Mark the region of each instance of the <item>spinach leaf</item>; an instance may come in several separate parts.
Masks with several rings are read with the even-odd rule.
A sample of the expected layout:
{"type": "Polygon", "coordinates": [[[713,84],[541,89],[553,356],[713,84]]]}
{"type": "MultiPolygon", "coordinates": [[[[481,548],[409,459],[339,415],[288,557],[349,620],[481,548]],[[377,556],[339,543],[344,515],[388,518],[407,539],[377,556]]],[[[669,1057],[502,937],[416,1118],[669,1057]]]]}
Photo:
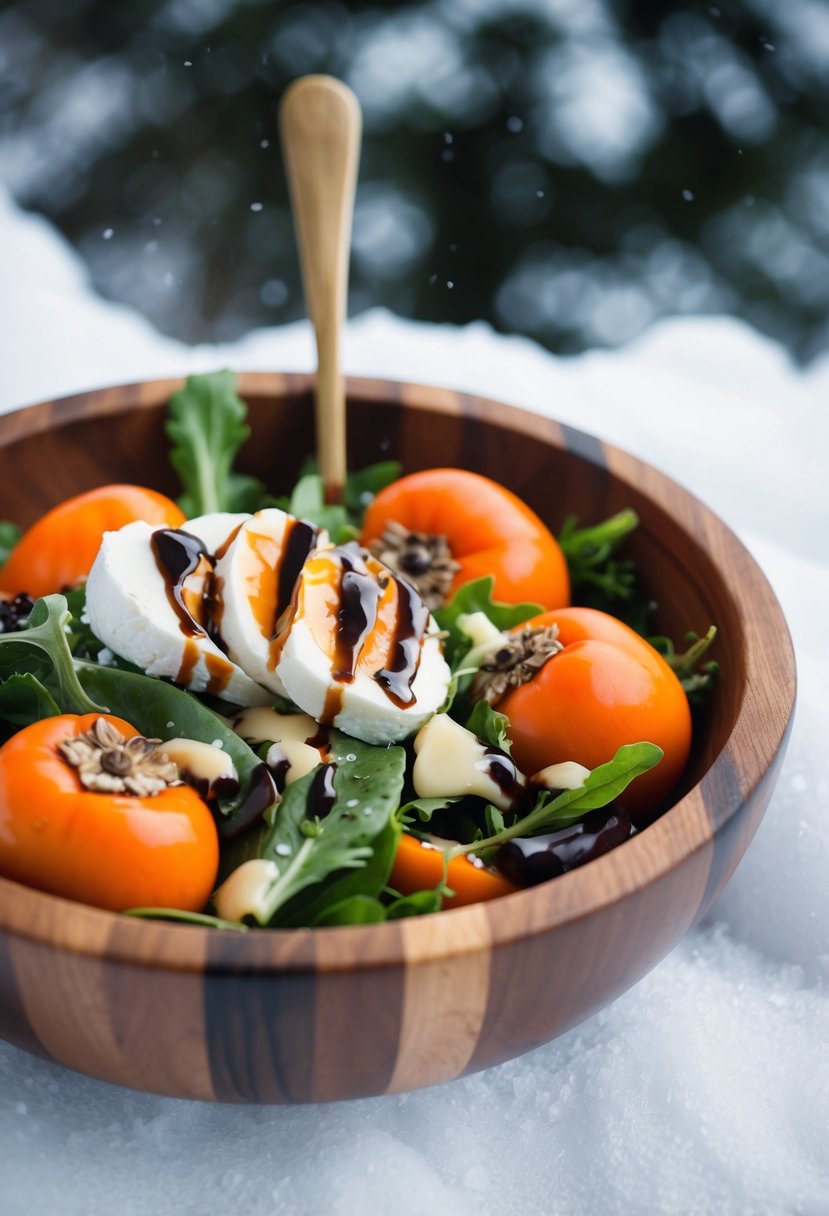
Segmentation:
{"type": "Polygon", "coordinates": [[[159,920],[189,924],[205,927],[224,929],[245,933],[249,927],[239,922],[230,921],[207,914],[162,907],[138,907],[125,910],[124,914],[138,919],[159,920]]]}
{"type": "Polygon", "coordinates": [[[620,747],[612,760],[594,769],[577,789],[564,791],[554,798],[542,792],[532,810],[526,815],[486,837],[454,848],[449,853],[449,859],[467,853],[475,853],[494,848],[517,836],[526,836],[547,828],[563,828],[577,821],[590,811],[609,804],[638,776],[652,769],[662,759],[663,751],[656,745],[646,741],[620,747]]]}
{"type": "Polygon", "coordinates": [[[513,742],[508,738],[509,720],[506,715],[495,710],[490,703],[485,700],[481,700],[476,703],[466,723],[466,728],[488,745],[496,747],[509,754],[513,742]]]}
{"type": "Polygon", "coordinates": [[[312,458],[304,462],[301,474],[290,496],[276,500],[278,506],[295,516],[327,529],[333,543],[340,544],[358,538],[366,507],[380,490],[398,478],[403,468],[395,461],[380,462],[355,472],[348,472],[343,493],[343,504],[326,504],[322,478],[318,474],[316,460],[312,458]]]}
{"type": "MultiPolygon", "coordinates": [[[[330,908],[348,901],[353,897],[376,898],[383,890],[390,874],[402,829],[397,815],[393,814],[384,828],[372,841],[372,852],[365,865],[359,868],[346,871],[343,875],[308,887],[282,908],[271,922],[272,926],[293,927],[323,923],[319,919],[330,908]]],[[[335,923],[349,923],[344,920],[335,923]]]]}
{"type": "Polygon", "coordinates": [[[9,677],[0,684],[0,719],[21,727],[61,713],[60,707],[43,683],[31,672],[23,672],[9,677]]]}
{"type": "Polygon", "coordinates": [[[373,844],[387,826],[399,803],[405,772],[406,753],[401,747],[377,748],[333,731],[329,743],[335,765],[333,805],[324,817],[318,818],[309,804],[309,795],[320,770],[315,770],[289,786],[273,817],[273,826],[264,839],[260,854],[277,865],[279,874],[267,891],[254,915],[260,924],[272,923],[280,909],[301,892],[344,870],[365,868],[372,856],[373,844]]]}
{"type": "Polygon", "coordinates": [[[448,635],[444,642],[444,654],[454,670],[471,647],[471,639],[457,626],[458,619],[461,615],[483,611],[499,630],[507,630],[543,612],[543,606],[529,602],[514,604],[493,601],[492,596],[495,578],[490,575],[468,582],[459,588],[449,603],[439,610],[434,615],[440,629],[447,631],[448,635]]]}
{"type": "Polygon", "coordinates": [[[353,924],[378,923],[386,920],[386,909],[377,897],[358,893],[343,899],[324,908],[312,923],[314,927],[353,924]]]}
{"type": "Polygon", "coordinates": [[[254,478],[232,472],[233,462],[240,448],[250,435],[250,429],[246,422],[247,406],[235,393],[235,377],[231,371],[225,370],[209,374],[189,376],[184,387],[170,398],[166,432],[174,445],[170,452],[170,461],[181,479],[184,492],[179,502],[187,518],[211,512],[257,510],[262,496],[262,485],[254,478]]]}
{"type": "Polygon", "coordinates": [[[108,707],[110,712],[128,721],[147,737],[164,739],[183,737],[209,743],[220,741],[223,749],[233,760],[241,786],[239,793],[232,799],[218,801],[223,814],[230,815],[242,804],[261,761],[252,750],[223,719],[205,706],[192,694],[154,677],[78,661],[76,665],[79,680],[85,690],[108,707]]]}
{"type": "Polygon", "coordinates": [[[402,822],[412,822],[414,817],[423,822],[429,822],[435,813],[445,809],[461,800],[461,795],[456,796],[416,798],[406,803],[399,811],[399,816],[402,822]]]}
{"type": "Polygon", "coordinates": [[[358,471],[348,473],[344,490],[344,505],[355,523],[360,524],[367,507],[376,495],[387,486],[400,478],[402,471],[402,466],[398,461],[391,460],[376,463],[358,471]]]}
{"type": "Polygon", "coordinates": [[[296,517],[328,530],[332,543],[339,544],[357,538],[358,530],[351,521],[345,507],[338,504],[325,504],[323,480],[317,473],[309,473],[300,477],[284,509],[296,517]]]}
{"type": "Polygon", "coordinates": [[[264,894],[260,906],[251,912],[261,925],[271,924],[280,908],[306,888],[321,881],[335,872],[364,866],[371,855],[371,849],[361,837],[355,841],[349,833],[337,830],[343,825],[341,813],[330,823],[331,814],[321,821],[308,819],[308,800],[316,774],[316,770],[290,785],[279,805],[274,824],[263,845],[262,856],[274,861],[278,868],[278,876],[264,894]]]}
{"type": "Polygon", "coordinates": [[[418,891],[395,899],[390,904],[384,904],[375,896],[356,894],[326,908],[313,923],[314,927],[351,924],[376,923],[430,914],[441,911],[443,888],[435,888],[418,891]]]}
{"type": "Polygon", "coordinates": [[[396,899],[386,908],[386,920],[393,920],[434,913],[440,911],[444,891],[443,886],[432,889],[424,889],[396,899]]]}
{"type": "Polygon", "coordinates": [[[16,545],[22,534],[21,529],[15,524],[9,521],[0,521],[0,569],[6,563],[11,551],[16,545]]]}
{"type": "Polygon", "coordinates": [[[76,674],[66,632],[71,618],[65,597],[57,594],[37,599],[25,629],[9,634],[0,634],[0,680],[27,673],[34,675],[63,713],[80,713],[101,712],[103,707],[88,696],[76,674]]]}

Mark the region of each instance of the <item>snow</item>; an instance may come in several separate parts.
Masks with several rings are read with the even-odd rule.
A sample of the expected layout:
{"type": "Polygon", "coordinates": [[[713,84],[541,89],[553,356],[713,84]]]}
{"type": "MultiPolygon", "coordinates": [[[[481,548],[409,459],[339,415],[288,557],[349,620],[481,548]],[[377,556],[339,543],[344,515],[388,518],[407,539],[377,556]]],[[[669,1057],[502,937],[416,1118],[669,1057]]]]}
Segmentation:
{"type": "MultiPolygon", "coordinates": [[[[0,1043],[0,1168],[3,1216],[133,1216],[244,1211],[251,1216],[442,1211],[447,1216],[691,1213],[725,1216],[829,1213],[829,817],[826,696],[829,656],[824,634],[829,612],[829,507],[824,466],[829,445],[829,358],[799,371],[780,348],[731,319],[663,321],[627,350],[559,361],[524,339],[498,336],[481,323],[463,329],[406,322],[374,310],[351,324],[346,347],[349,371],[444,383],[515,402],[600,434],[667,470],[722,514],[756,554],[784,605],[796,644],[800,677],[799,705],[789,753],[766,818],[741,867],[706,921],[633,990],[570,1034],[520,1060],[432,1091],[316,1108],[236,1108],[186,1103],[126,1091],[72,1074],[0,1043]]],[[[44,221],[21,214],[0,194],[0,238],[3,250],[0,319],[4,340],[0,409],[111,382],[218,367],[306,369],[312,366],[312,341],[305,324],[252,333],[234,346],[189,349],[156,334],[143,319],[92,296],[79,263],[44,221]]]]}

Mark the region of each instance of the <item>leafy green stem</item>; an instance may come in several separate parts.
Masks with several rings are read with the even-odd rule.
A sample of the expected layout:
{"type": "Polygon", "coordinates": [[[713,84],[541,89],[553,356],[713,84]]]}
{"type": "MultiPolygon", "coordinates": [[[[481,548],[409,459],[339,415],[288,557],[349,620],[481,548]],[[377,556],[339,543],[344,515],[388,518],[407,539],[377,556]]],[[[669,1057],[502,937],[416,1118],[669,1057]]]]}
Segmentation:
{"type": "Polygon", "coordinates": [[[632,563],[613,561],[613,554],[639,525],[639,517],[631,508],[625,508],[601,523],[583,528],[578,527],[578,518],[572,515],[566,519],[558,538],[559,544],[567,560],[573,586],[593,585],[612,598],[627,599],[634,593],[635,577],[632,563]]]}
{"type": "Polygon", "coordinates": [[[685,651],[677,653],[673,641],[665,636],[648,639],[674,671],[692,704],[700,703],[713,686],[719,667],[717,660],[702,661],[717,637],[717,628],[712,624],[702,637],[690,631],[686,636],[686,640],[690,643],[685,651]]]}
{"type": "Polygon", "coordinates": [[[582,818],[586,813],[611,803],[637,777],[653,768],[662,759],[663,751],[656,745],[646,741],[622,746],[611,761],[592,770],[582,786],[572,790],[567,790],[552,799],[542,793],[531,812],[487,837],[465,844],[460,844],[447,852],[447,862],[462,855],[496,848],[514,838],[529,836],[545,828],[556,829],[566,827],[582,818]]]}
{"type": "Polygon", "coordinates": [[[67,636],[71,615],[64,595],[54,594],[39,599],[35,604],[26,629],[0,636],[0,676],[29,673],[40,677],[62,713],[83,713],[106,712],[106,707],[91,699],[82,686],[76,672],[67,636]]]}

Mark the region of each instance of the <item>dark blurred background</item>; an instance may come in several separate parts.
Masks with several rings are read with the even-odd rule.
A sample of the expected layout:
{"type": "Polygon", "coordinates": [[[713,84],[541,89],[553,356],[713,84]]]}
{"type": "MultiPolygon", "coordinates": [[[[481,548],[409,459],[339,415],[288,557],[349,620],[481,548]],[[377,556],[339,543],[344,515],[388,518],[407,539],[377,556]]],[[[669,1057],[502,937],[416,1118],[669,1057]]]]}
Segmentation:
{"type": "Polygon", "coordinates": [[[501,330],[525,333],[560,353],[624,343],[666,314],[728,312],[744,318],[806,360],[829,346],[829,8],[828,0],[743,0],[713,4],[623,0],[436,0],[384,5],[317,0],[0,0],[0,177],[23,206],[46,214],[79,249],[101,294],[133,305],[163,331],[190,342],[232,338],[256,326],[290,321],[304,312],[274,117],[276,103],[289,80],[308,72],[331,72],[352,85],[364,107],[365,140],[354,229],[351,313],[382,304],[405,316],[460,323],[483,317],[501,330]]]}

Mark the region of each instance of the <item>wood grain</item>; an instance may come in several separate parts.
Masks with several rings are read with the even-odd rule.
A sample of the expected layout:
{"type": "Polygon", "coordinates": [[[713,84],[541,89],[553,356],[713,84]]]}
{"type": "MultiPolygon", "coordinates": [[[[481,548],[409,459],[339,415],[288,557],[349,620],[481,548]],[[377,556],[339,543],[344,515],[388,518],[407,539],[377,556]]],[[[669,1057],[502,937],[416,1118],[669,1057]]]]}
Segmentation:
{"type": "MultiPolygon", "coordinates": [[[[631,504],[643,519],[634,552],[660,605],[660,628],[675,635],[716,622],[722,674],[675,805],[644,831],[602,858],[547,884],[486,904],[395,924],[239,935],[119,917],[0,881],[0,1035],[24,1048],[107,1080],[162,1093],[239,1102],[294,1102],[347,1098],[432,1084],[509,1058],[552,1038],[624,991],[669,951],[716,896],[750,841],[771,793],[787,737],[794,700],[794,662],[785,620],[761,571],[726,526],[676,483],[626,454],[550,420],[448,390],[378,381],[349,381],[348,443],[352,467],[396,456],[410,470],[451,463],[494,476],[523,497],[556,530],[571,512],[589,521],[631,504]]],[[[26,524],[67,495],[113,480],[136,481],[173,491],[163,434],[163,405],[180,382],[168,381],[110,389],[43,404],[0,419],[0,515],[26,524]]],[[[254,435],[241,464],[277,491],[287,490],[313,443],[311,378],[260,374],[240,377],[240,391],[250,404],[254,435]]]]}

